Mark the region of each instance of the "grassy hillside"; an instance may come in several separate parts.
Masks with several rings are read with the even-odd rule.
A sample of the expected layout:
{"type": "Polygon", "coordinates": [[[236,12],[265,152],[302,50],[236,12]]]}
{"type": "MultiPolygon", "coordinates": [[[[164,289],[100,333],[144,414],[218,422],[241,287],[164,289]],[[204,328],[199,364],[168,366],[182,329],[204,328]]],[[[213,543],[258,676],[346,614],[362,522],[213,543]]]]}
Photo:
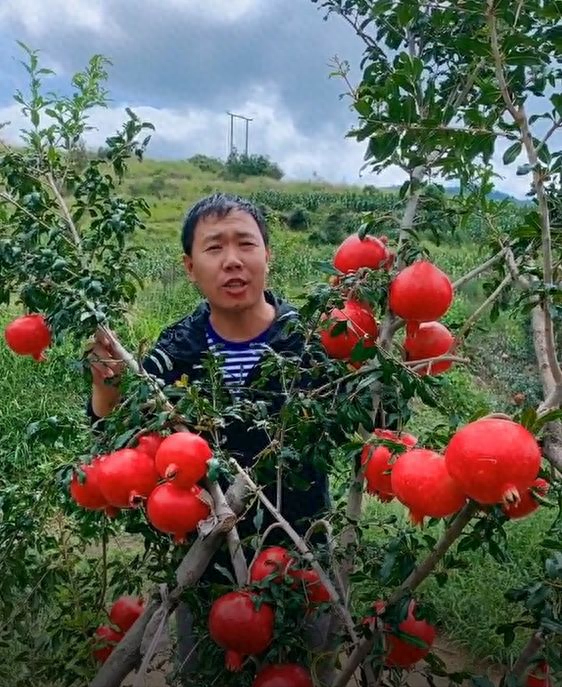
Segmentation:
{"type": "MultiPolygon", "coordinates": [[[[131,166],[131,173],[124,185],[124,193],[145,197],[152,208],[146,234],[138,239],[149,248],[139,268],[147,283],[131,315],[129,341],[154,340],[163,327],[191,310],[198,297],[183,275],[179,237],[182,219],[189,205],[201,196],[220,189],[262,199],[271,222],[273,258],[270,286],[296,303],[307,284],[320,278],[314,262],[331,257],[335,245],[326,242],[339,215],[351,229],[358,217],[351,206],[362,198],[379,204],[381,208],[392,208],[398,203],[396,194],[318,184],[288,183],[262,178],[239,181],[225,180],[190,163],[147,161],[131,166]],[[304,213],[306,222],[297,222],[298,231],[290,228],[296,210],[304,213]],[[281,210],[273,209],[264,199],[285,207],[281,210]],[[308,197],[315,199],[307,210],[308,197]]],[[[41,513],[41,499],[46,491],[53,489],[55,469],[84,450],[83,439],[54,443],[52,447],[32,448],[28,440],[28,425],[55,415],[72,429],[75,437],[86,436],[83,406],[86,392],[79,373],[68,361],[80,353],[68,347],[52,351],[48,362],[38,368],[32,361],[16,359],[2,346],[0,350],[0,397],[11,401],[0,404],[0,470],[4,489],[11,489],[13,503],[29,502],[30,511],[41,513]]],[[[514,557],[509,564],[500,564],[479,554],[472,555],[470,569],[452,577],[444,589],[429,581],[422,591],[433,604],[449,637],[463,642],[475,656],[503,660],[510,655],[491,625],[514,614],[502,595],[506,586],[516,586],[535,571],[539,526],[554,519],[550,513],[541,512],[523,523],[514,523],[508,528],[514,557]]],[[[503,314],[492,324],[485,322],[468,337],[466,352],[473,362],[442,377],[445,406],[465,422],[479,409],[514,411],[514,393],[524,392],[532,403],[537,398],[538,386],[526,323],[515,317],[503,314]]],[[[439,246],[432,244],[428,234],[424,239],[437,264],[455,279],[480,261],[476,241],[457,235],[439,246]]],[[[33,589],[44,580],[26,579],[23,587],[31,593],[14,605],[21,622],[31,623],[38,633],[36,652],[46,651],[40,637],[41,617],[33,606],[33,589]]],[[[470,285],[461,290],[444,322],[462,322],[482,300],[481,287],[470,285]]],[[[37,541],[38,556],[56,557],[55,541],[45,554],[44,537],[57,537],[43,525],[18,533],[21,524],[14,523],[14,541],[23,546],[27,537],[37,541]]],[[[424,432],[450,418],[420,407],[412,420],[412,432],[424,432]]],[[[367,497],[366,514],[393,512],[404,518],[404,511],[399,504],[384,506],[367,497]]],[[[6,662],[15,650],[0,643],[0,662],[6,662]]],[[[0,325],[4,325],[12,313],[0,315],[0,325]]],[[[11,580],[7,578],[0,586],[14,583],[20,572],[11,580]]],[[[71,565],[68,575],[79,575],[71,565]]]]}

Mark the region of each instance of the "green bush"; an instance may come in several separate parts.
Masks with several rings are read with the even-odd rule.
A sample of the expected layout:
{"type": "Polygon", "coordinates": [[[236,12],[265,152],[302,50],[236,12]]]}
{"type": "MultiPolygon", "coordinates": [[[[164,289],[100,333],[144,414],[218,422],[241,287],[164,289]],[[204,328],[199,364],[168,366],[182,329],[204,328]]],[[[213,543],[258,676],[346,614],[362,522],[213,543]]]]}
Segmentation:
{"type": "Polygon", "coordinates": [[[298,207],[284,215],[285,221],[289,228],[296,230],[305,230],[311,227],[312,220],[311,213],[302,207],[298,207]]]}

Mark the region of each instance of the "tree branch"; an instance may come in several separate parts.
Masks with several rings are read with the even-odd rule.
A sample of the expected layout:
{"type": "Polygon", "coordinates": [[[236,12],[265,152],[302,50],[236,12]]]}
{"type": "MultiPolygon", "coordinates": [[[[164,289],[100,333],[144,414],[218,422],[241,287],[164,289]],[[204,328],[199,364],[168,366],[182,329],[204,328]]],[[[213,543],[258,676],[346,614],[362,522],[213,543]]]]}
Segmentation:
{"type": "Polygon", "coordinates": [[[506,276],[498,286],[478,308],[467,319],[456,337],[458,343],[460,342],[470,330],[472,326],[489,305],[493,304],[498,298],[506,287],[512,282],[511,274],[506,276]]]}
{"type": "Polygon", "coordinates": [[[507,672],[506,677],[512,676],[514,678],[518,681],[522,678],[526,670],[530,663],[544,645],[544,642],[541,631],[538,631],[531,636],[528,642],[523,649],[516,662],[510,671],[507,672]]]}
{"type": "Polygon", "coordinates": [[[507,249],[505,248],[492,257],[463,276],[456,280],[453,284],[453,289],[457,290],[487,270],[501,260],[506,255],[507,249]]]}

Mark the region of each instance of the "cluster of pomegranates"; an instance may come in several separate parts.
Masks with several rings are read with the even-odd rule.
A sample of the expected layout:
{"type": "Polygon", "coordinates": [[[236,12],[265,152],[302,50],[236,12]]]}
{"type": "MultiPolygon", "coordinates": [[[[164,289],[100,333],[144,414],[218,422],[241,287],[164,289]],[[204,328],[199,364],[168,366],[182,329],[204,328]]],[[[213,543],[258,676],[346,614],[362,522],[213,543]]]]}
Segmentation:
{"type": "Polygon", "coordinates": [[[186,431],[172,434],[166,437],[153,433],[141,436],[134,448],[120,449],[106,455],[95,457],[90,464],[80,465],[80,471],[73,474],[70,484],[70,495],[77,504],[88,510],[102,510],[113,517],[122,509],[138,507],[145,500],[147,520],[159,531],[173,535],[175,541],[181,543],[188,533],[195,531],[199,522],[209,516],[211,507],[202,499],[203,491],[197,484],[206,474],[212,451],[206,440],[194,433],[186,431]]]}
{"type": "MultiPolygon", "coordinates": [[[[225,652],[225,664],[228,670],[235,672],[240,671],[246,656],[262,654],[271,645],[274,636],[275,610],[270,604],[261,601],[259,590],[244,589],[225,593],[212,604],[208,622],[210,636],[225,652]]],[[[266,580],[271,584],[288,583],[292,589],[304,591],[308,612],[319,604],[329,602],[330,596],[315,570],[301,570],[286,548],[279,546],[271,546],[260,552],[250,567],[250,582],[256,584],[266,580]]],[[[425,646],[420,646],[402,638],[386,623],[384,627],[387,634],[387,650],[385,666],[409,668],[428,654],[436,635],[435,628],[426,621],[415,619],[416,604],[412,601],[409,606],[407,617],[398,625],[398,631],[412,636],[423,642],[425,646]]],[[[256,676],[253,687],[312,687],[312,681],[308,670],[298,664],[275,664],[263,667],[256,676]]],[[[379,601],[374,604],[375,615],[383,615],[386,605],[379,601]]],[[[374,617],[370,616],[364,619],[365,624],[374,624],[374,617]]]]}
{"type": "Polygon", "coordinates": [[[453,435],[443,453],[417,447],[417,438],[410,434],[378,429],[373,433],[376,440],[382,440],[403,448],[398,451],[387,445],[365,444],[361,454],[367,491],[382,501],[390,501],[395,498],[409,509],[411,521],[417,524],[423,523],[425,517],[444,517],[452,515],[462,508],[468,497],[485,506],[500,505],[509,519],[526,517],[540,506],[534,494],[546,495],[550,484],[538,476],[541,464],[541,449],[534,436],[523,426],[509,419],[486,417],[467,424],[453,435]]]}
{"type": "MultiPolygon", "coordinates": [[[[453,286],[448,276],[433,264],[425,260],[419,260],[400,271],[391,281],[389,291],[389,309],[406,322],[406,334],[404,348],[407,360],[414,362],[445,355],[453,349],[454,339],[450,331],[438,320],[446,314],[453,301],[453,286]]],[[[320,332],[321,341],[328,355],[334,358],[349,361],[353,350],[360,340],[365,348],[374,347],[379,333],[376,317],[369,303],[359,301],[350,295],[342,308],[335,308],[323,316],[323,322],[328,324],[320,332]],[[347,326],[343,327],[338,322],[345,322],[347,326]]],[[[386,237],[367,236],[360,238],[358,234],[353,234],[343,241],[334,253],[333,266],[345,276],[365,268],[374,270],[383,269],[390,270],[394,262],[395,255],[389,251],[386,237]]],[[[442,361],[428,365],[423,365],[416,370],[419,374],[439,374],[451,368],[451,361],[442,361]]],[[[340,281],[336,276],[334,283],[340,281]]]]}
{"type": "Polygon", "coordinates": [[[105,662],[116,646],[123,638],[128,631],[144,611],[144,603],[142,598],[127,596],[120,596],[112,605],[108,614],[110,623],[109,625],[102,625],[98,627],[94,635],[96,647],[93,652],[95,659],[101,663],[105,662]]]}

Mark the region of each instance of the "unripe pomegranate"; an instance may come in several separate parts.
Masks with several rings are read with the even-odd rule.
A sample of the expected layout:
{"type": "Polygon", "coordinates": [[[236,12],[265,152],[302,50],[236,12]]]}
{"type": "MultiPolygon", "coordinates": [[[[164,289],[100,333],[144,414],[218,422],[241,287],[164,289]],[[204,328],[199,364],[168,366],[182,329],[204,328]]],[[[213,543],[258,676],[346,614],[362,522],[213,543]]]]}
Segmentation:
{"type": "MultiPolygon", "coordinates": [[[[408,361],[422,360],[445,355],[450,352],[455,342],[454,338],[449,330],[444,325],[439,322],[426,322],[420,324],[416,332],[413,336],[406,336],[404,343],[404,347],[408,361]]],[[[452,361],[443,361],[424,366],[416,369],[416,373],[423,375],[429,374],[436,375],[446,371],[451,367],[452,361]]]]}
{"type": "Polygon", "coordinates": [[[184,542],[186,534],[196,531],[198,522],[206,519],[210,513],[210,507],[201,499],[202,489],[196,485],[188,489],[181,489],[169,482],[157,486],[150,494],[146,506],[148,520],[155,528],[165,533],[174,535],[174,540],[178,543],[184,542]]]}
{"type": "Polygon", "coordinates": [[[251,687],[313,687],[313,683],[309,671],[297,664],[274,664],[263,666],[258,673],[251,687]]]}
{"type": "Polygon", "coordinates": [[[213,604],[210,611],[208,622],[210,636],[220,647],[226,650],[227,654],[225,659],[227,669],[236,672],[240,670],[245,656],[259,654],[266,650],[272,641],[275,617],[273,609],[267,604],[263,603],[256,608],[255,601],[259,598],[255,593],[244,591],[232,591],[218,598],[213,604]]]}
{"type": "MultiPolygon", "coordinates": [[[[386,633],[387,650],[385,665],[389,667],[411,668],[414,664],[423,659],[430,651],[436,636],[436,628],[425,620],[417,620],[415,616],[416,605],[414,599],[409,604],[407,617],[398,624],[398,630],[415,638],[426,644],[422,648],[405,639],[400,638],[393,633],[389,624],[385,625],[386,633]]],[[[375,602],[374,607],[378,615],[383,614],[385,607],[384,602],[375,602]]]]}
{"type": "Polygon", "coordinates": [[[448,311],[453,299],[453,288],[449,277],[437,267],[428,261],[420,260],[403,269],[390,284],[389,295],[389,306],[393,313],[407,321],[407,332],[413,335],[421,322],[428,322],[438,320],[448,311]]]}
{"type": "Polygon", "coordinates": [[[120,596],[113,604],[109,613],[109,620],[115,625],[124,633],[128,631],[144,611],[144,606],[142,598],[129,596],[120,596]]]}
{"type": "Polygon", "coordinates": [[[482,504],[518,503],[523,495],[533,484],[539,472],[541,460],[540,448],[534,436],[523,426],[511,420],[498,418],[482,418],[464,426],[453,435],[445,451],[445,461],[448,472],[469,497],[482,504]]]}
{"type": "Polygon", "coordinates": [[[149,433],[141,436],[138,441],[136,448],[141,451],[147,454],[151,457],[154,458],[159,447],[163,441],[164,437],[157,433],[149,433]]]}
{"type": "Polygon", "coordinates": [[[120,642],[124,635],[110,627],[102,625],[103,626],[98,627],[94,635],[95,641],[95,647],[93,651],[93,655],[96,660],[101,663],[105,662],[112,652],[116,645],[120,642]]]}
{"type": "Polygon", "coordinates": [[[377,269],[383,266],[388,257],[388,251],[384,242],[377,238],[372,236],[367,236],[361,240],[357,234],[353,234],[345,239],[340,245],[336,251],[333,262],[334,267],[344,274],[356,272],[359,268],[366,268],[377,269]]]}
{"type": "Polygon", "coordinates": [[[534,490],[543,497],[547,495],[550,486],[548,482],[541,478],[537,478],[530,489],[522,493],[520,502],[516,504],[507,504],[502,506],[503,511],[511,519],[517,519],[525,517],[539,508],[540,504],[533,494],[534,490]]]}
{"type": "Polygon", "coordinates": [[[433,451],[425,449],[412,449],[400,455],[392,468],[391,477],[391,484],[393,492],[401,503],[409,508],[411,521],[415,524],[422,524],[425,516],[437,518],[452,515],[462,508],[466,501],[466,496],[459,486],[449,475],[443,456],[433,451]]]}
{"type": "Polygon", "coordinates": [[[7,325],[4,332],[5,339],[8,346],[15,353],[21,355],[29,355],[38,362],[42,362],[46,359],[44,355],[44,350],[50,346],[52,340],[51,331],[44,316],[38,313],[32,313],[17,318],[7,325]]]}
{"type": "Polygon", "coordinates": [[[100,459],[98,470],[98,477],[100,489],[109,504],[122,508],[135,507],[140,499],[147,498],[157,484],[158,477],[153,458],[138,449],[124,448],[109,454],[100,459]]]}
{"type": "Polygon", "coordinates": [[[207,471],[207,463],[212,457],[212,451],[206,440],[197,434],[190,432],[177,432],[165,438],[157,449],[155,460],[156,467],[160,475],[167,479],[171,479],[177,487],[186,489],[191,487],[204,477],[207,471]]]}
{"type": "MultiPolygon", "coordinates": [[[[390,502],[394,497],[391,484],[391,473],[394,455],[391,448],[382,445],[376,446],[365,444],[361,454],[361,465],[365,465],[364,472],[368,493],[378,497],[382,502],[390,502]]],[[[375,429],[373,433],[376,437],[394,442],[412,448],[417,444],[417,438],[409,434],[396,432],[389,430],[375,429]]]]}
{"type": "Polygon", "coordinates": [[[279,574],[271,580],[275,583],[280,583],[293,561],[286,548],[278,546],[273,546],[267,548],[260,552],[252,564],[250,570],[250,581],[254,583],[259,582],[278,571],[279,574]]]}
{"type": "Polygon", "coordinates": [[[348,360],[351,356],[353,349],[361,339],[365,347],[373,347],[378,334],[378,327],[372,311],[368,305],[354,300],[347,300],[342,309],[334,308],[329,315],[323,315],[322,321],[330,321],[328,328],[321,330],[320,335],[321,341],[328,355],[337,359],[348,360]],[[347,322],[346,330],[338,334],[332,335],[335,324],[343,321],[347,322]]]}

